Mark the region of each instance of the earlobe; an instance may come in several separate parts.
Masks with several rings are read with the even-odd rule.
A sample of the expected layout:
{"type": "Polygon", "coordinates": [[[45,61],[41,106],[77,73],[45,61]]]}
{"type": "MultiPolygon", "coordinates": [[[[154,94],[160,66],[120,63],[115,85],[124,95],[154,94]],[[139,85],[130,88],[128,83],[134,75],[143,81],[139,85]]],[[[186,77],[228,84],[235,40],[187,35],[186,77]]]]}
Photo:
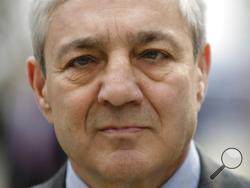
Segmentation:
{"type": "Polygon", "coordinates": [[[50,104],[48,100],[47,89],[46,84],[46,80],[43,76],[42,71],[39,64],[34,57],[29,57],[26,62],[27,62],[27,71],[29,83],[34,93],[39,106],[41,109],[43,113],[50,123],[52,123],[52,119],[51,110],[50,104]]]}
{"type": "Polygon", "coordinates": [[[198,106],[201,106],[201,104],[203,101],[204,100],[206,91],[204,82],[200,81],[199,83],[197,96],[197,100],[200,105],[198,106]]]}

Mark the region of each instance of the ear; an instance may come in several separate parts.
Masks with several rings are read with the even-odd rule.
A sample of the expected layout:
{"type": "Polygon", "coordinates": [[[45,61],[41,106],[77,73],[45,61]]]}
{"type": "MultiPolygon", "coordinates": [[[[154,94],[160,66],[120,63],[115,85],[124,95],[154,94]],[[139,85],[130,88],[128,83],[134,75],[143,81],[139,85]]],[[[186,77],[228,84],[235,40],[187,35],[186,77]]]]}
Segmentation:
{"type": "Polygon", "coordinates": [[[29,83],[34,93],[38,104],[40,108],[44,115],[50,123],[53,123],[51,108],[48,98],[48,94],[47,89],[46,80],[43,75],[41,68],[41,67],[34,57],[30,57],[26,60],[27,66],[27,72],[29,83]]]}
{"type": "Polygon", "coordinates": [[[198,109],[199,110],[205,98],[207,90],[208,84],[208,77],[210,69],[211,63],[211,55],[210,46],[207,42],[207,44],[205,44],[198,58],[197,65],[198,75],[197,79],[198,79],[197,91],[197,95],[198,109]]]}

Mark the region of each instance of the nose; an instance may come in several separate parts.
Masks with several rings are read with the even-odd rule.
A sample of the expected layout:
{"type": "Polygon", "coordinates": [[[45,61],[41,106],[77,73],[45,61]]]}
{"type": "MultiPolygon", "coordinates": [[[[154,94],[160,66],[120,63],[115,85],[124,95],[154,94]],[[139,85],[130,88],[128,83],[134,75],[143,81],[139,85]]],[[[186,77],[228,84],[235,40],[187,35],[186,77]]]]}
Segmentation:
{"type": "Polygon", "coordinates": [[[101,87],[98,94],[98,101],[103,104],[108,103],[114,106],[121,106],[129,103],[140,104],[143,98],[143,96],[138,84],[138,82],[135,74],[133,71],[133,66],[131,65],[129,56],[127,56],[123,54],[116,54],[109,58],[109,60],[102,78],[101,85],[101,87]]]}

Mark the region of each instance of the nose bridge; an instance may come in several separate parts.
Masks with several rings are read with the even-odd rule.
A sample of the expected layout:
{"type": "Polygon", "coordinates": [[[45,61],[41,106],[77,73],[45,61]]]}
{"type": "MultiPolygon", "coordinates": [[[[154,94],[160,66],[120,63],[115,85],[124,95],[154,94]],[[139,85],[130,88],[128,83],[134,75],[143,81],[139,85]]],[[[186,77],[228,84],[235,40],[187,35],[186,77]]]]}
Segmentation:
{"type": "Polygon", "coordinates": [[[106,78],[108,82],[112,81],[112,84],[119,84],[119,82],[123,82],[125,81],[130,82],[134,80],[135,82],[135,79],[133,73],[132,66],[130,61],[129,56],[123,53],[117,53],[110,57],[106,69],[105,80],[106,78]]]}
{"type": "Polygon", "coordinates": [[[142,98],[142,94],[139,88],[138,83],[136,77],[133,72],[133,67],[130,61],[129,55],[123,52],[114,52],[109,58],[105,71],[102,78],[102,82],[100,90],[98,97],[99,102],[107,102],[115,106],[120,106],[127,103],[133,102],[138,103],[140,102],[142,98]]]}

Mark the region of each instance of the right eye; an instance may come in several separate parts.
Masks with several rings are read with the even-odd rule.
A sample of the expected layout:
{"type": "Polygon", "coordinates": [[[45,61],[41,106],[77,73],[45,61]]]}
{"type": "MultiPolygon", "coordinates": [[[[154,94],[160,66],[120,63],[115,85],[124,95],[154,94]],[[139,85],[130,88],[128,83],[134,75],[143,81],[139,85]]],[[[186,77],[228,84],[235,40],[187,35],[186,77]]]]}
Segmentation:
{"type": "Polygon", "coordinates": [[[84,55],[86,56],[80,56],[76,58],[74,58],[74,59],[70,61],[70,66],[77,67],[84,67],[88,65],[88,64],[95,63],[96,61],[96,59],[95,58],[88,55],[84,55]]]}

